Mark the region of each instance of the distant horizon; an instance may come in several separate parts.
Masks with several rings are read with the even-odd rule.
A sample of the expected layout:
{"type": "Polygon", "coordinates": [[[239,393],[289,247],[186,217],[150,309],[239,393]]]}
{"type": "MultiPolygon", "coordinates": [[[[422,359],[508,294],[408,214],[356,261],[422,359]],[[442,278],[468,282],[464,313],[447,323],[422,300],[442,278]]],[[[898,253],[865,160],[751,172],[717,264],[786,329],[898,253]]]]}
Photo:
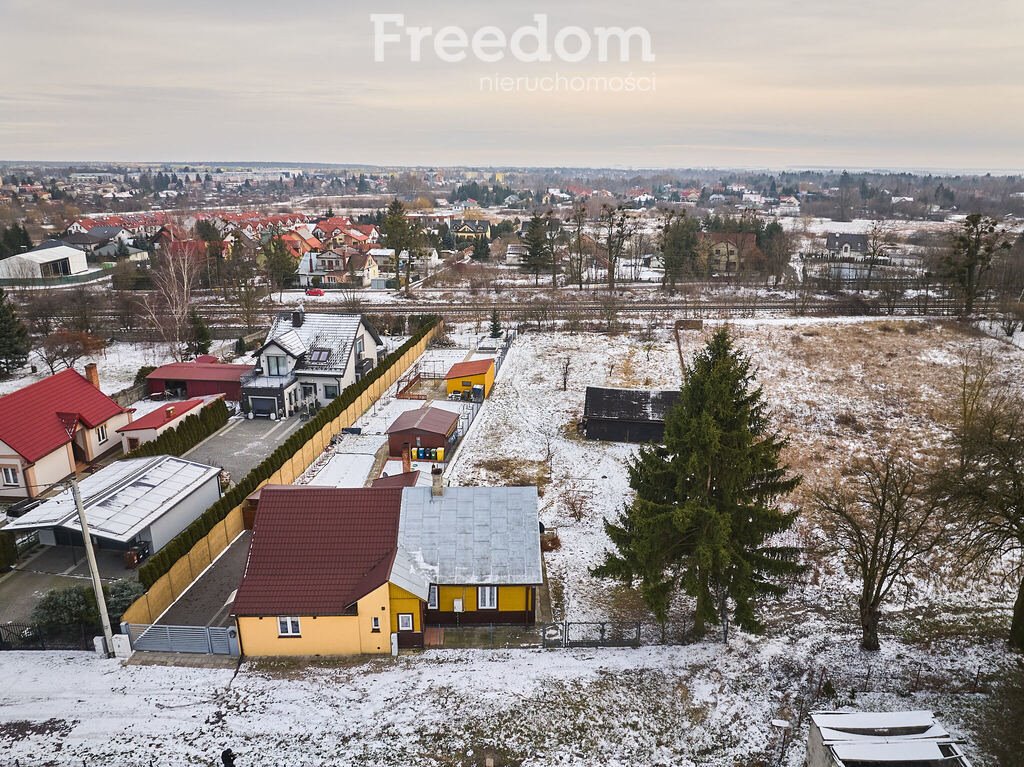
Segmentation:
{"type": "Polygon", "coordinates": [[[697,165],[683,166],[488,164],[472,163],[430,163],[420,162],[412,164],[371,162],[340,162],[276,160],[139,160],[79,159],[50,160],[30,159],[0,159],[0,166],[48,166],[71,167],[80,165],[99,166],[192,166],[234,168],[257,166],[388,170],[395,169],[425,170],[432,169],[542,172],[547,171],[573,172],[580,171],[600,172],[605,171],[647,173],[721,172],[765,173],[840,173],[892,175],[901,174],[943,176],[992,176],[1007,177],[1024,176],[1024,168],[901,167],[804,165],[776,166],[697,165]]]}

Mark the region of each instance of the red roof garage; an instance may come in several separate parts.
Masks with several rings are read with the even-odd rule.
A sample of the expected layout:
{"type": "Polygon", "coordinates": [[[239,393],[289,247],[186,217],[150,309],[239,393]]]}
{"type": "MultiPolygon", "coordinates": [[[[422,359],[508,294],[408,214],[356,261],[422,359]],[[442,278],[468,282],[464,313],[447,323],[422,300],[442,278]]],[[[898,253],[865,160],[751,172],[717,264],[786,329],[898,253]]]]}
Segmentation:
{"type": "Polygon", "coordinates": [[[459,417],[457,413],[439,408],[427,407],[404,412],[395,420],[387,430],[390,455],[396,457],[401,456],[405,445],[414,450],[418,448],[446,448],[452,440],[458,425],[459,417]]]}
{"type": "Polygon", "coordinates": [[[222,394],[229,401],[239,401],[241,394],[241,379],[253,371],[254,366],[204,362],[183,362],[163,365],[148,375],[146,380],[151,395],[171,391],[177,395],[192,398],[218,394],[222,394]]]}

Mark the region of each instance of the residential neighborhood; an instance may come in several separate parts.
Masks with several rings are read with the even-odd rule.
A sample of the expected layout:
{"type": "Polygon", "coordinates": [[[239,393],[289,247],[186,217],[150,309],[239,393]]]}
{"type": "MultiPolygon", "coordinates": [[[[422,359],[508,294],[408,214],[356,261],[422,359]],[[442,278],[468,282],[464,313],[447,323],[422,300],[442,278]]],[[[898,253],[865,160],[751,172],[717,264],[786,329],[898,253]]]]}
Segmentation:
{"type": "Polygon", "coordinates": [[[887,3],[476,3],[36,3],[0,1],[4,74],[0,128],[0,767],[329,767],[1019,767],[1024,764],[1024,137],[1024,4],[887,3]]]}

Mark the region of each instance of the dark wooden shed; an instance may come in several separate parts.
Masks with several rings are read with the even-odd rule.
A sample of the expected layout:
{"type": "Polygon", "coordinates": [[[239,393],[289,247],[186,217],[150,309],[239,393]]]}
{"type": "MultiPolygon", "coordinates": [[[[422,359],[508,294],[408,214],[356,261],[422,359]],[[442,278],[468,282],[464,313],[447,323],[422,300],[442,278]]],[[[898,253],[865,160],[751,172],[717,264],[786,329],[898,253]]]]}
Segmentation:
{"type": "Polygon", "coordinates": [[[387,430],[390,456],[401,457],[403,448],[406,444],[411,448],[447,448],[457,428],[459,419],[458,413],[439,408],[429,407],[406,411],[395,420],[387,430]]]}
{"type": "Polygon", "coordinates": [[[680,392],[676,390],[643,390],[591,387],[587,386],[583,420],[584,433],[588,438],[608,441],[642,443],[659,443],[663,440],[665,416],[678,400],[680,392]]]}

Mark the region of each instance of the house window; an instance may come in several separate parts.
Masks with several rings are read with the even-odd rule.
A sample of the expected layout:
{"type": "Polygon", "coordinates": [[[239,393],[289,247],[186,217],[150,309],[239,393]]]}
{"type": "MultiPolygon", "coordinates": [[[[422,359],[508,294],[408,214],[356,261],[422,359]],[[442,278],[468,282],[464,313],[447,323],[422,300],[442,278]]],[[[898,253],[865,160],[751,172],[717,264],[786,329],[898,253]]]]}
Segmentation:
{"type": "Polygon", "coordinates": [[[375,633],[380,633],[380,618],[377,616],[373,616],[371,619],[371,631],[375,633]]]}
{"type": "Polygon", "coordinates": [[[2,470],[3,486],[18,486],[18,473],[16,468],[12,467],[3,467],[2,470]]]}
{"type": "Polygon", "coordinates": [[[322,364],[327,362],[330,354],[329,350],[316,348],[310,352],[310,362],[316,364],[322,364]]]}
{"type": "Polygon", "coordinates": [[[478,587],[477,604],[478,609],[483,610],[497,610],[497,594],[498,590],[496,586],[482,586],[478,587]]]}
{"type": "Polygon", "coordinates": [[[326,399],[335,399],[338,395],[338,386],[336,385],[324,384],[324,395],[326,399]]]}
{"type": "Polygon", "coordinates": [[[413,631],[414,627],[413,614],[398,614],[398,625],[399,631],[413,631]]]}
{"type": "Polygon", "coordinates": [[[471,388],[473,385],[473,381],[469,380],[463,380],[460,385],[464,388],[471,388]]]}
{"type": "Polygon", "coordinates": [[[438,587],[435,585],[430,585],[428,591],[428,598],[427,605],[428,609],[436,610],[438,607],[438,587]]]}
{"type": "Polygon", "coordinates": [[[301,636],[300,621],[299,617],[278,617],[279,631],[279,637],[301,636]]]}
{"type": "Polygon", "coordinates": [[[267,363],[267,371],[268,375],[285,375],[287,372],[286,358],[282,356],[269,355],[266,357],[267,363]]]}
{"type": "Polygon", "coordinates": [[[302,383],[302,393],[304,399],[308,399],[312,398],[316,396],[316,385],[312,384],[302,383]]]}
{"type": "Polygon", "coordinates": [[[97,430],[98,442],[100,445],[108,441],[108,435],[107,428],[105,424],[99,426],[97,430]]]}
{"type": "Polygon", "coordinates": [[[364,351],[364,340],[362,336],[358,336],[356,340],[355,345],[355,349],[357,356],[361,356],[364,351]]]}

